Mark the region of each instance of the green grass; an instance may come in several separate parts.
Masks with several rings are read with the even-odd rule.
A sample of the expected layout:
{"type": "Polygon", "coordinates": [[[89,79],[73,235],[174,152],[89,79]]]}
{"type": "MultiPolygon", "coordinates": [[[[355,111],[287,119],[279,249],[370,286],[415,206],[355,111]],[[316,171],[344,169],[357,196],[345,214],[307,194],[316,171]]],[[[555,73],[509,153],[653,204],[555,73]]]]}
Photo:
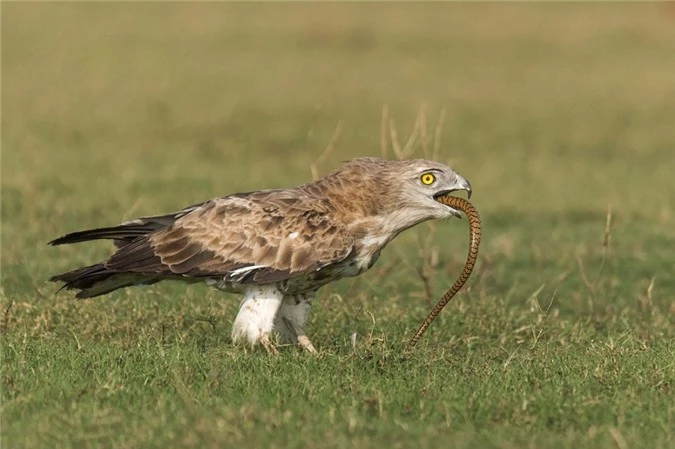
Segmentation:
{"type": "Polygon", "coordinates": [[[77,447],[325,447],[666,448],[675,445],[675,61],[675,14],[669,4],[143,4],[3,3],[2,30],[2,422],[3,448],[77,447]],[[103,258],[111,251],[107,243],[51,248],[45,242],[69,231],[117,223],[124,218],[167,211],[230,192],[294,185],[311,179],[311,168],[336,133],[333,149],[316,167],[323,174],[352,156],[394,154],[390,130],[380,137],[383,112],[403,146],[417,124],[414,156],[435,155],[470,179],[485,228],[479,263],[470,281],[432,325],[412,356],[401,356],[407,340],[462,267],[466,249],[466,220],[424,225],[400,235],[368,274],[323,288],[307,329],[321,353],[316,359],[288,346],[276,357],[230,344],[229,333],[239,299],[198,285],[163,284],[118,292],[95,300],[76,301],[45,281],[50,275],[103,258]]]}

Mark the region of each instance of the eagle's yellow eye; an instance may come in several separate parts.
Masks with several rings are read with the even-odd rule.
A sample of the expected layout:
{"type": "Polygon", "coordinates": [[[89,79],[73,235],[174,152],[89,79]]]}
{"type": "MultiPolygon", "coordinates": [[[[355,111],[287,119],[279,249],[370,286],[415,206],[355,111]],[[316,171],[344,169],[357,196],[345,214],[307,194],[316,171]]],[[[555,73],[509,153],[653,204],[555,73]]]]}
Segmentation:
{"type": "Polygon", "coordinates": [[[431,173],[425,173],[421,175],[420,179],[422,183],[426,185],[430,185],[434,183],[436,179],[436,177],[431,173]]]}

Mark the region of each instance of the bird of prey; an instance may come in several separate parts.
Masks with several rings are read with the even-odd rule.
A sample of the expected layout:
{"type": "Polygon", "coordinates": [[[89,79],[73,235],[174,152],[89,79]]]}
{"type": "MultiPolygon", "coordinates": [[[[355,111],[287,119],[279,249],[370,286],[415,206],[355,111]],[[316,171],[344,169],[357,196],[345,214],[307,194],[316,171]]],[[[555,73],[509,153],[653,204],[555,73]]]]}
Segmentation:
{"type": "Polygon", "coordinates": [[[165,280],[204,282],[221,290],[244,294],[232,329],[233,342],[248,341],[252,346],[259,343],[269,352],[277,352],[269,336],[275,330],[281,341],[296,344],[312,354],[317,351],[305,333],[305,324],[318,288],[337,279],[359,275],[372,267],[384,247],[402,231],[426,220],[460,216],[458,211],[435,200],[438,196],[460,190],[471,193],[471,184],[445,164],[422,159],[389,161],[371,157],[352,159],[321,179],[293,188],[239,193],[212,199],[169,214],[138,218],[115,226],[71,233],[52,241],[52,246],[101,239],[112,239],[117,249],[109,258],[99,263],[54,276],[49,280],[65,282],[62,288],[79,290],[76,297],[87,298],[102,295],[124,287],[151,284],[165,280]]]}

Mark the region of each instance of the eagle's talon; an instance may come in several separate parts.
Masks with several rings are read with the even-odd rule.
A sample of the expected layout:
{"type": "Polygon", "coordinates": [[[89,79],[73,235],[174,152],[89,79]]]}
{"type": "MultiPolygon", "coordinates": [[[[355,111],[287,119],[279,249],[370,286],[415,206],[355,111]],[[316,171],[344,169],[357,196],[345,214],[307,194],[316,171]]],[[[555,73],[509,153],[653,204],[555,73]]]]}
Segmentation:
{"type": "Polygon", "coordinates": [[[303,330],[294,325],[291,320],[285,317],[282,317],[283,322],[287,327],[290,332],[292,332],[298,346],[311,354],[318,354],[315,348],[303,330]]]}
{"type": "Polygon", "coordinates": [[[298,345],[304,350],[313,355],[319,354],[315,348],[309,339],[306,335],[299,335],[297,339],[298,341],[298,345]]]}
{"type": "Polygon", "coordinates": [[[271,341],[268,333],[266,333],[261,336],[260,341],[260,342],[263,347],[267,352],[270,355],[278,355],[278,351],[275,344],[271,341]]]}

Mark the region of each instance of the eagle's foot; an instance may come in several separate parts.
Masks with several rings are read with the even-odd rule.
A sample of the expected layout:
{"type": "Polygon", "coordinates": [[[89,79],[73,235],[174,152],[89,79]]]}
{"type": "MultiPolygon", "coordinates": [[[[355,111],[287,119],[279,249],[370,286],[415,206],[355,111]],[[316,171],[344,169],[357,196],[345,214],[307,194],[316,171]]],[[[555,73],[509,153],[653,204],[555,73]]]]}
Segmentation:
{"type": "Polygon", "coordinates": [[[268,354],[273,355],[277,355],[278,351],[275,344],[270,340],[269,333],[266,333],[262,334],[259,341],[260,343],[267,352],[268,354]]]}
{"type": "Polygon", "coordinates": [[[315,348],[305,333],[304,329],[299,326],[295,325],[289,318],[283,317],[282,319],[287,328],[293,335],[294,339],[301,348],[306,351],[312,354],[318,354],[315,348]]]}
{"type": "Polygon", "coordinates": [[[305,350],[311,354],[317,355],[317,351],[309,339],[306,335],[298,335],[297,340],[298,345],[304,350],[305,350]]]}

